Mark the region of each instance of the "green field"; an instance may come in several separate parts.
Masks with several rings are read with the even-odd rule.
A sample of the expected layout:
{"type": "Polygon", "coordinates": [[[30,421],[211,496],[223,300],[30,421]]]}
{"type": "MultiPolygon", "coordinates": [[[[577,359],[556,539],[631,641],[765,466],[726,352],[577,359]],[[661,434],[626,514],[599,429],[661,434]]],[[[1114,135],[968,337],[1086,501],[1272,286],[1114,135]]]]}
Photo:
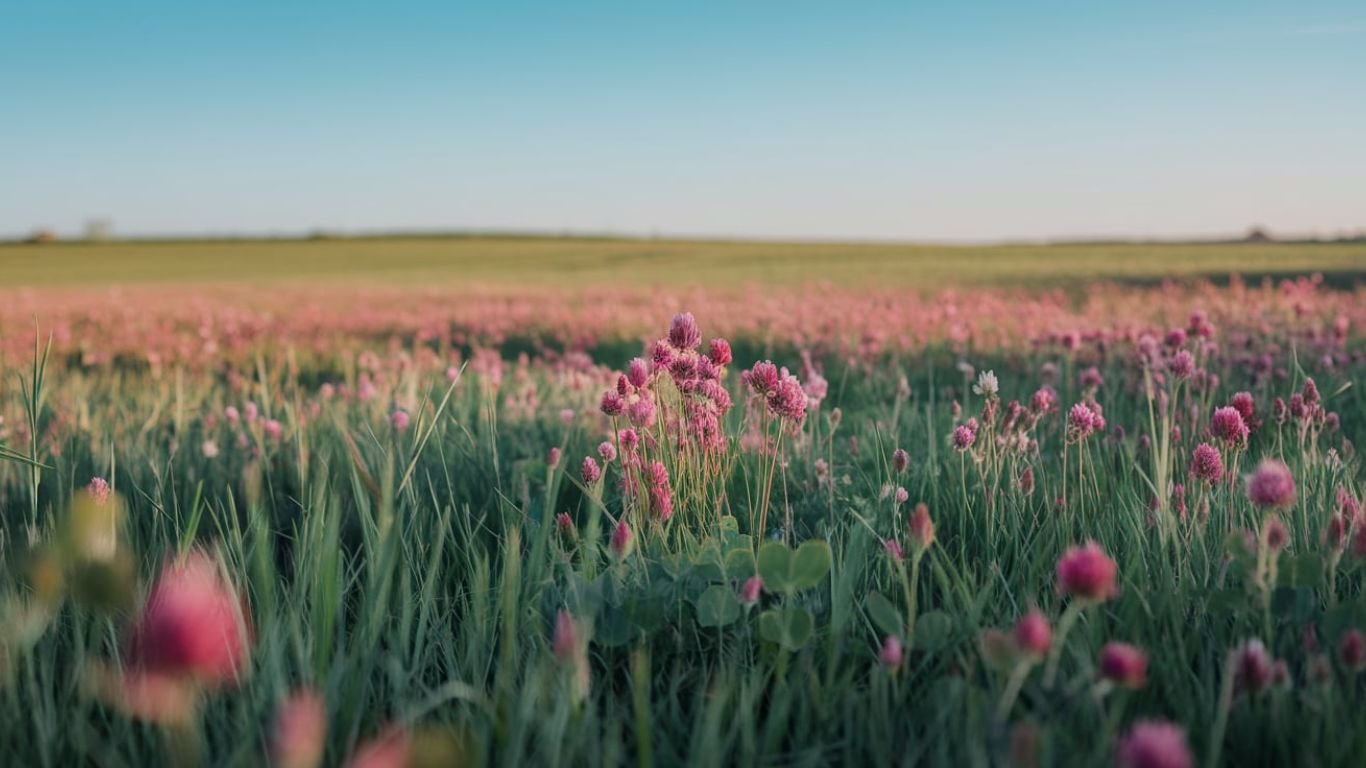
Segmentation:
{"type": "Polygon", "coordinates": [[[1251,278],[1320,272],[1339,285],[1366,278],[1366,242],[1341,243],[1082,244],[977,246],[510,237],[396,237],[306,240],[166,241],[0,246],[0,286],[98,285],[116,283],[289,280],[382,281],[397,284],[459,283],[580,286],[603,283],[656,284],[698,283],[713,286],[737,283],[824,280],[853,285],[868,284],[932,287],[950,284],[989,285],[1075,285],[1100,279],[1140,282],[1195,276],[1225,278],[1233,272],[1251,278]]]}

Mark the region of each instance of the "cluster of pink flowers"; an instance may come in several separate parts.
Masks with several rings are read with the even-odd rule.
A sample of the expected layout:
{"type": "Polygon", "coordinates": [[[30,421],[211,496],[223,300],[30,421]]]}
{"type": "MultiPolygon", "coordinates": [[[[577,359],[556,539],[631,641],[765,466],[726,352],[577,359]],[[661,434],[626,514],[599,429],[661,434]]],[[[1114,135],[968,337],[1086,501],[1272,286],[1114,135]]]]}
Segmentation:
{"type": "Polygon", "coordinates": [[[762,361],[757,363],[749,370],[742,373],[742,380],[749,388],[752,393],[764,402],[769,412],[791,426],[800,425],[805,418],[809,404],[809,399],[799,380],[784,368],[780,369],[769,361],[762,361]]]}
{"type": "Polygon", "coordinates": [[[732,360],[730,345],[723,339],[712,339],[706,353],[700,352],[701,334],[692,313],[683,313],[674,317],[667,336],[655,342],[650,349],[650,362],[637,358],[631,361],[626,372],[617,377],[616,388],[605,393],[600,404],[601,411],[612,418],[624,414],[637,429],[647,429],[653,426],[661,408],[665,409],[665,424],[679,443],[691,442],[708,451],[724,449],[726,440],[721,422],[732,406],[731,397],[723,383],[726,367],[732,360]],[[669,380],[680,397],[680,409],[673,410],[656,389],[661,377],[669,380]]]}

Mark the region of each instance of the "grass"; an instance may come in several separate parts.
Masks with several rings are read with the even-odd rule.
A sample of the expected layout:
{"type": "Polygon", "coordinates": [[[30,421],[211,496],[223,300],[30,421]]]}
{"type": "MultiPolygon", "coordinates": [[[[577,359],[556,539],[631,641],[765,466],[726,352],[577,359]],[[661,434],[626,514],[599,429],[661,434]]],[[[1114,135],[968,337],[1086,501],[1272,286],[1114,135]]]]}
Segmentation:
{"type": "Polygon", "coordinates": [[[571,287],[610,284],[642,286],[686,282],[711,286],[744,283],[789,284],[825,280],[847,285],[899,285],[915,289],[957,284],[1050,287],[1075,286],[1098,280],[1156,282],[1167,278],[1300,275],[1318,271],[1343,284],[1366,277],[1366,243],[1093,244],[964,246],[481,237],[413,237],[307,240],[68,243],[0,246],[0,287],[99,286],[113,284],[290,281],[328,281],[424,285],[543,285],[571,287]]]}
{"type": "MultiPolygon", "coordinates": [[[[911,358],[823,359],[830,394],[798,427],[773,420],[761,399],[747,403],[738,360],[723,382],[737,406],[723,418],[724,448],[709,454],[653,425],[640,458],[666,467],[674,514],[661,521],[656,501],[612,461],[602,482],[586,486],[578,467],[605,439],[627,453],[596,403],[611,376],[536,358],[501,375],[471,366],[452,384],[441,360],[417,365],[399,350],[348,358],[337,384],[374,383],[375,397],[323,396],[309,355],[261,355],[250,366],[201,370],[62,364],[11,370],[0,393],[9,450],[0,468],[6,579],[0,594],[0,754],[19,765],[263,764],[270,749],[273,717],[293,690],[315,688],[326,703],[325,764],[340,764],[393,723],[411,736],[410,765],[810,765],[1099,765],[1111,762],[1118,740],[1138,718],[1170,719],[1184,728],[1192,752],[1217,764],[1357,765],[1366,743],[1361,669],[1335,651],[1351,630],[1366,627],[1366,567],[1321,538],[1343,490],[1360,498],[1361,464],[1348,445],[1364,438],[1359,335],[1335,340],[1310,296],[1295,317],[1237,307],[1214,319],[1230,353],[1188,342],[1218,386],[1168,380],[1148,396],[1146,370],[1128,342],[997,350],[936,346],[911,358]],[[109,680],[136,669],[127,639],[164,561],[194,550],[210,552],[245,598],[252,648],[239,682],[216,690],[187,685],[194,702],[153,723],[109,680]],[[1221,447],[1232,481],[1206,487],[1185,472],[1212,411],[1241,388],[1253,393],[1263,423],[1246,445],[1221,447]],[[1242,493],[1241,476],[1265,456],[1285,459],[1299,486],[1295,504],[1277,514],[1290,533],[1287,550],[1247,549],[1242,531],[1265,531],[1268,516],[1242,493]],[[1118,563],[1118,595],[1094,604],[1060,595],[1054,568],[1063,551],[1092,538],[1118,563]],[[1023,428],[1024,440],[996,440],[1008,400],[1030,401],[1045,362],[1059,364],[1056,410],[1023,428]],[[1251,691],[1228,675],[1228,658],[1249,637],[1288,663],[1288,681],[1251,691]],[[998,636],[1034,605],[1054,624],[1053,675],[998,636]],[[1096,654],[1109,641],[1131,642],[1148,654],[1147,685],[1133,690],[1100,678],[1096,654]],[[1342,426],[1272,419],[1271,402],[1301,389],[1311,374],[1342,426]],[[1091,396],[1102,403],[1109,429],[1070,441],[1062,412],[1091,396]],[[1003,383],[994,421],[955,362],[994,369],[1003,383]],[[911,508],[923,500],[937,529],[934,545],[918,551],[908,532],[911,508]],[[110,520],[118,546],[80,546],[83,520],[110,520]],[[951,450],[945,436],[971,415],[984,424],[970,452],[951,450]],[[110,479],[118,500],[94,507],[83,489],[94,475],[110,479]],[[1268,349],[1286,376],[1265,376],[1238,352],[1268,349]],[[898,669],[878,660],[889,635],[908,649],[898,669]],[[741,585],[756,573],[766,585],[756,605],[740,604],[741,585]],[[1077,372],[1094,364],[1105,383],[1084,391],[1077,372]],[[629,550],[610,543],[622,520],[635,532],[629,550]],[[556,644],[559,613],[570,618],[577,636],[556,644]],[[904,473],[891,467],[896,446],[912,455],[904,473]],[[390,425],[395,407],[413,415],[406,431],[390,425]],[[908,556],[898,563],[884,542],[898,541],[908,556]]],[[[650,389],[662,413],[678,413],[684,398],[663,373],[650,389]]]]}

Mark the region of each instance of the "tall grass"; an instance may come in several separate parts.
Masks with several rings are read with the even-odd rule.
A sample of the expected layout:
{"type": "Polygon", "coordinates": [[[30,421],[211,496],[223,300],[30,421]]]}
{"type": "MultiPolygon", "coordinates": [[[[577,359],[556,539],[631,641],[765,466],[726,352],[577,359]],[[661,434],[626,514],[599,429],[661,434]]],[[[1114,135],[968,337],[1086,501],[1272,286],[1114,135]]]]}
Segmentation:
{"type": "MultiPolygon", "coordinates": [[[[1359,498],[1360,464],[1348,448],[1366,418],[1354,367],[1312,371],[1287,356],[1288,377],[1251,379],[1228,359],[1208,361],[1222,384],[1160,404],[1126,353],[1097,357],[1107,431],[1070,444],[1057,412],[1030,430],[1036,449],[1008,450],[985,421],[973,451],[952,450],[946,435],[984,405],[944,362],[964,355],[937,348],[914,360],[885,360],[872,370],[826,359],[831,394],[795,433],[770,435],[775,453],[742,449],[745,408],[727,415],[725,461],[692,471],[660,440],[675,481],[694,483],[669,522],[657,520],[620,488],[620,460],[595,487],[578,478],[579,461],[615,432],[593,409],[601,390],[570,387],[563,371],[534,363],[502,381],[468,369],[452,382],[441,371],[395,365],[374,399],[319,397],[304,364],[263,358],[240,378],[180,371],[156,380],[146,371],[46,369],[41,351],[5,414],[23,413],[28,436],[5,449],[0,475],[6,571],[0,649],[0,751],[11,765],[261,764],[268,758],[272,717],[290,692],[312,686],[326,702],[326,762],[340,763],[389,725],[437,737],[472,763],[522,765],[1106,764],[1119,734],[1139,716],[1181,723],[1195,752],[1232,764],[1359,765],[1366,743],[1361,674],[1333,659],[1327,678],[1313,674],[1316,653],[1331,655],[1347,630],[1366,626],[1362,568],[1352,554],[1337,560],[1321,537],[1343,490],[1359,498]],[[212,551],[245,594],[252,634],[249,670],[237,685],[202,695],[190,727],[173,738],[91,691],[91,670],[126,659],[128,629],[164,561],[195,549],[212,551]],[[1277,455],[1293,469],[1299,496],[1283,518],[1291,541],[1270,581],[1239,531],[1260,531],[1264,519],[1235,481],[1199,490],[1183,476],[1210,409],[1237,389],[1251,389],[1266,421],[1243,450],[1243,464],[1277,455]],[[118,540],[132,561],[126,596],[111,571],[98,576],[112,598],[102,602],[54,549],[90,478],[106,477],[125,506],[118,540]],[[995,668],[982,633],[1012,624],[1033,606],[1072,625],[1055,647],[1056,679],[1037,668],[995,668]],[[1119,563],[1118,597],[1082,610],[1058,594],[1054,567],[1063,550],[1092,538],[1119,563]],[[1269,691],[1233,695],[1226,659],[1248,637],[1288,662],[1291,680],[1269,691]],[[1343,426],[1339,431],[1275,422],[1270,401],[1296,391],[1311,373],[1343,426]],[[1147,687],[1132,691],[1098,681],[1095,657],[1107,640],[1133,642],[1150,656],[1147,687]],[[580,623],[590,683],[578,696],[576,660],[554,652],[556,616],[563,611],[580,623]],[[914,551],[907,532],[913,504],[924,501],[937,528],[934,545],[914,551]],[[892,670],[877,656],[888,634],[906,642],[905,662],[892,670]],[[542,405],[530,414],[508,404],[519,387],[535,387],[542,405]],[[635,529],[630,552],[612,551],[609,536],[621,519],[635,529]],[[258,420],[225,424],[225,406],[257,403],[258,420]],[[743,604],[739,587],[757,573],[766,585],[756,605],[743,604]],[[1187,511],[1172,506],[1172,482],[1186,482],[1187,511]],[[389,415],[401,403],[412,423],[397,431],[389,415]],[[896,446],[912,456],[904,473],[890,466],[896,446]],[[887,541],[903,543],[905,560],[888,556],[887,541]],[[547,468],[551,446],[565,458],[547,468]],[[1305,646],[1311,627],[1322,651],[1305,646]],[[901,369],[916,374],[899,390],[901,369]],[[264,422],[281,421],[278,440],[264,422]]],[[[972,359],[1001,378],[1000,402],[1030,399],[1045,352],[972,359]]],[[[1071,375],[1056,383],[1063,410],[1086,395],[1071,375]]],[[[738,403],[747,397],[733,372],[726,381],[738,403]]]]}

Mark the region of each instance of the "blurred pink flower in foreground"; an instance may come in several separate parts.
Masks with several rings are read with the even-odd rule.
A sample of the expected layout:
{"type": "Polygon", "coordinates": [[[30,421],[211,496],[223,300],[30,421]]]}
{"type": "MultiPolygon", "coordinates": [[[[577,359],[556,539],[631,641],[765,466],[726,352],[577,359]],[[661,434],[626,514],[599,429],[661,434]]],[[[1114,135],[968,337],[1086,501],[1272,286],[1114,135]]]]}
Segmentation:
{"type": "Polygon", "coordinates": [[[1088,541],[1084,546],[1069,548],[1057,563],[1057,579],[1059,593],[1087,600],[1104,601],[1118,594],[1115,582],[1117,567],[1095,541],[1088,541]]]}
{"type": "Polygon", "coordinates": [[[150,594],[130,637],[128,652],[129,667],[139,671],[189,678],[207,687],[235,683],[247,667],[250,641],[249,632],[238,593],[223,577],[216,561],[200,551],[193,551],[182,562],[167,564],[150,594]]]}
{"type": "Polygon", "coordinates": [[[1138,720],[1119,741],[1116,750],[1116,763],[1122,768],[1190,768],[1195,764],[1187,743],[1185,733],[1181,727],[1169,722],[1153,720],[1138,720]]]}
{"type": "Polygon", "coordinates": [[[272,765],[278,768],[314,768],[322,763],[327,728],[326,709],[323,699],[314,691],[305,689],[295,693],[281,705],[275,716],[271,739],[272,765]]]}
{"type": "Polygon", "coordinates": [[[1254,505],[1265,508],[1275,508],[1286,509],[1294,504],[1296,491],[1295,482],[1290,470],[1283,462],[1273,459],[1266,459],[1261,462],[1253,473],[1248,477],[1246,489],[1247,495],[1254,505]]]}

